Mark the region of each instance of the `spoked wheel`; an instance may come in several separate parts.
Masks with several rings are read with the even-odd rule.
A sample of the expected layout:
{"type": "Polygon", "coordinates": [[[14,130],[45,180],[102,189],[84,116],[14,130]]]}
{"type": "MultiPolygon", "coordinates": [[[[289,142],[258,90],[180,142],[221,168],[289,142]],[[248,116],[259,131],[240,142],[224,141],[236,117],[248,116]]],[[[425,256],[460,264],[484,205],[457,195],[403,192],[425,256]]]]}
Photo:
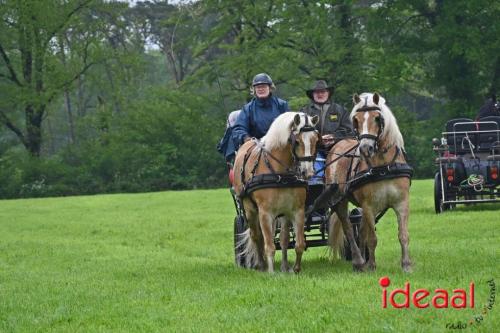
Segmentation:
{"type": "MultiPolygon", "coordinates": [[[[349,219],[352,226],[355,240],[357,245],[360,246],[360,232],[362,216],[362,208],[354,208],[349,215],[349,219]]],[[[350,244],[347,240],[344,245],[344,256],[345,260],[350,261],[352,260],[352,254],[350,244]]],[[[365,260],[368,260],[369,254],[368,248],[365,248],[365,260]]]]}
{"type": "Polygon", "coordinates": [[[243,237],[242,234],[246,231],[247,227],[246,228],[245,222],[242,216],[236,216],[234,222],[234,241],[235,261],[236,265],[240,267],[245,267],[245,263],[246,259],[244,252],[244,245],[240,243],[243,237]]]}

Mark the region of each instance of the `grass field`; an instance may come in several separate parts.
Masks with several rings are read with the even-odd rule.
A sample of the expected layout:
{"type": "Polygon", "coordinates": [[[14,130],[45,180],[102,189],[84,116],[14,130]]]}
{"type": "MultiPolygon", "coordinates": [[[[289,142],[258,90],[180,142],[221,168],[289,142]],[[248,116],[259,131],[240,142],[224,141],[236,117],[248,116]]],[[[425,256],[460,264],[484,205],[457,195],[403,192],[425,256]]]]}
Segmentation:
{"type": "Polygon", "coordinates": [[[378,225],[377,272],[356,274],[347,261],[329,261],[325,247],[310,249],[304,254],[302,274],[297,275],[278,273],[272,275],[236,268],[233,263],[233,226],[234,210],[228,189],[213,190],[0,201],[0,332],[301,332],[425,332],[466,331],[492,332],[500,330],[500,305],[497,301],[490,310],[482,311],[491,293],[487,280],[499,281],[500,205],[465,207],[437,216],[433,212],[432,180],[414,181],[412,188],[410,224],[410,251],[414,264],[414,273],[404,275],[399,267],[400,251],[394,214],[389,212],[378,225]],[[475,308],[460,309],[411,308],[407,309],[381,308],[382,289],[378,282],[381,276],[390,276],[392,283],[388,289],[401,288],[409,280],[412,292],[418,288],[451,290],[468,287],[472,280],[475,284],[475,308]],[[470,325],[462,330],[450,330],[445,325],[458,322],[470,325]],[[471,326],[468,321],[480,315],[483,320],[471,326]]]}

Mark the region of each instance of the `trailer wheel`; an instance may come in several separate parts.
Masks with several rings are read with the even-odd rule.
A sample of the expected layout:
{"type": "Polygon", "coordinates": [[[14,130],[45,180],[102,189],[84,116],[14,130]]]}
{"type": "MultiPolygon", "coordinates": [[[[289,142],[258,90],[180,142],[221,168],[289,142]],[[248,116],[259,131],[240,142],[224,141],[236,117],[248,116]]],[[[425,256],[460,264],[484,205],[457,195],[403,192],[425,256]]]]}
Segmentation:
{"type": "MultiPolygon", "coordinates": [[[[453,207],[449,204],[444,204],[442,198],[443,193],[443,189],[441,181],[441,177],[439,172],[438,171],[435,175],[434,188],[434,198],[435,210],[436,214],[439,214],[443,212],[452,208],[453,207]]],[[[445,196],[446,198],[446,194],[445,192],[445,196]]]]}
{"type": "Polygon", "coordinates": [[[247,228],[244,221],[243,217],[238,215],[234,220],[234,241],[235,261],[236,265],[240,267],[245,267],[245,263],[246,259],[244,252],[244,247],[241,243],[242,238],[243,238],[242,234],[246,231],[247,228]]]}

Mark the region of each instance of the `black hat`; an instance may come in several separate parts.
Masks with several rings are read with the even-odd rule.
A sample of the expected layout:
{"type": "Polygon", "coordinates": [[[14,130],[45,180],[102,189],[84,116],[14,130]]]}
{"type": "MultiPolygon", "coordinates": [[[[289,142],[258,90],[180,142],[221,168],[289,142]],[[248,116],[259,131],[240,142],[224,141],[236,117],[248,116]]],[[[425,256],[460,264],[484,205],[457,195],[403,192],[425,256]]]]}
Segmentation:
{"type": "Polygon", "coordinates": [[[333,93],[334,89],[334,87],[328,85],[325,80],[317,80],[314,84],[311,89],[307,90],[306,89],[306,94],[312,101],[313,99],[313,92],[317,90],[328,90],[329,92],[330,98],[333,93]]]}

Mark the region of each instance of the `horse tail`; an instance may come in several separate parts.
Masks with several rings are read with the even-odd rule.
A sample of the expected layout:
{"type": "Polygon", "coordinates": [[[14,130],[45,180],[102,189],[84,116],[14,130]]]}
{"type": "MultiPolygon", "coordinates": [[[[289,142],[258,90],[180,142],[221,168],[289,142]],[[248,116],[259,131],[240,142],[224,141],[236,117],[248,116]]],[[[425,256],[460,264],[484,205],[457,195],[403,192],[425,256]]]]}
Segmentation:
{"type": "Polygon", "coordinates": [[[330,251],[332,258],[337,259],[340,257],[344,257],[345,241],[345,237],[342,226],[342,223],[336,213],[333,213],[330,220],[329,236],[328,243],[329,241],[330,251]]]}
{"type": "Polygon", "coordinates": [[[243,258],[244,260],[244,264],[246,268],[254,268],[260,266],[260,257],[258,245],[251,236],[251,229],[249,228],[243,232],[241,236],[240,240],[236,246],[243,249],[243,250],[239,255],[238,259],[243,258]]]}

